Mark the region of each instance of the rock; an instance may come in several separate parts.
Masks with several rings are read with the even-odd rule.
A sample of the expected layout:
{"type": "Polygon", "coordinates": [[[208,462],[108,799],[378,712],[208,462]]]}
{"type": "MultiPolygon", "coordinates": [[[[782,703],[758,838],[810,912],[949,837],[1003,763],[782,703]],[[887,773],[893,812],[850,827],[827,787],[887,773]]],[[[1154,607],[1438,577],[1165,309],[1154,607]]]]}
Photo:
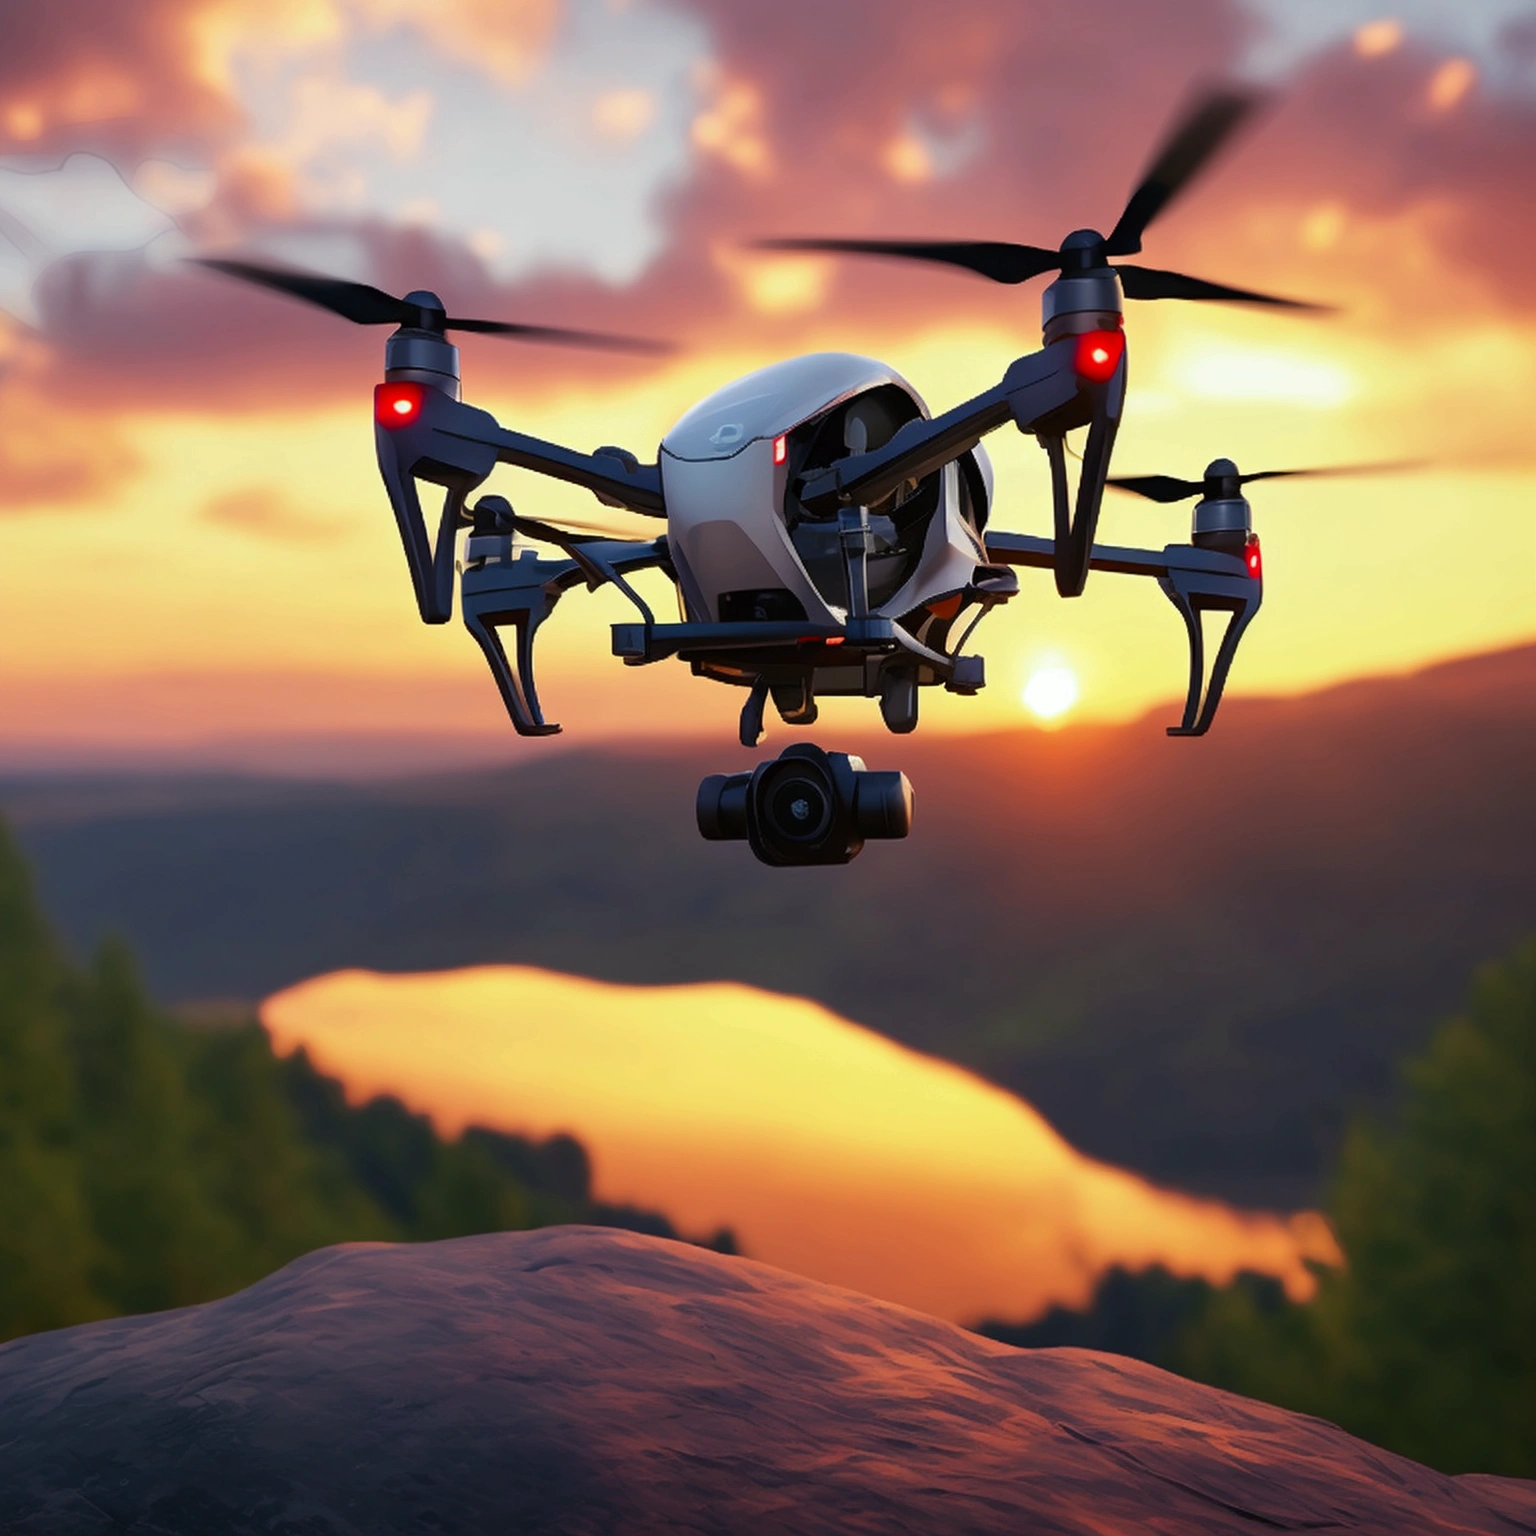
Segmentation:
{"type": "Polygon", "coordinates": [[[1202,1387],[1131,1360],[1073,1349],[1017,1351],[925,1316],[748,1262],[614,1230],[559,1228],[414,1246],[352,1245],[319,1251],[222,1302],[21,1338],[0,1350],[0,1528],[9,1533],[328,1533],[642,1532],[1185,1533],[1325,1528],[1422,1535],[1536,1530],[1536,1482],[1442,1475],[1358,1441],[1332,1425],[1202,1387]]]}

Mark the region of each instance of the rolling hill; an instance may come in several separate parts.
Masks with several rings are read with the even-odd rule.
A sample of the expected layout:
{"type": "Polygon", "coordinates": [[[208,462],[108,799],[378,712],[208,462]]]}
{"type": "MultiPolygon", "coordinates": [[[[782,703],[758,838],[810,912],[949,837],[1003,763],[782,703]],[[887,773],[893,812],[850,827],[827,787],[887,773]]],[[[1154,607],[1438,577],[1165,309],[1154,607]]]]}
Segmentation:
{"type": "Polygon", "coordinates": [[[904,766],[918,789],[917,825],[907,845],[874,845],[847,870],[761,869],[741,846],[701,843],[691,824],[695,778],[748,760],[739,748],[667,742],[620,751],[564,750],[512,769],[365,786],[206,779],[10,782],[0,792],[54,919],[76,945],[120,931],[143,957],[151,986],[165,1000],[253,999],[305,977],[350,965],[405,971],[511,961],[633,984],[728,979],[807,996],[917,1048],[960,1062],[1026,1097],[1082,1150],[1160,1179],[1248,1203],[1301,1204],[1315,1199],[1350,1116],[1390,1098],[1397,1063],[1459,999],[1471,970],[1536,929],[1536,645],[1286,700],[1232,700],[1214,735],[1198,743],[1164,739],[1160,717],[1118,727],[825,744],[863,749],[872,767],[904,766]]]}

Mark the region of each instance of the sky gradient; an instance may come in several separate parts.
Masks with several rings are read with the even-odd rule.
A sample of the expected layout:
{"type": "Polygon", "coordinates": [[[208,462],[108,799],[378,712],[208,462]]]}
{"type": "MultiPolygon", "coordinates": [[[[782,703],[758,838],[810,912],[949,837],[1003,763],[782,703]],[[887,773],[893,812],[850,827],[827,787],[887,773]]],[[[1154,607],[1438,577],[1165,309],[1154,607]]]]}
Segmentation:
{"type": "MultiPolygon", "coordinates": [[[[465,395],[516,427],[585,448],[614,441],[644,456],[696,398],[741,372],[801,349],[861,350],[897,365],[938,411],[994,381],[1013,357],[1038,345],[1038,294],[939,270],[748,254],[746,240],[772,234],[955,235],[1053,243],[1076,224],[1111,221],[1159,133],[1199,81],[1253,78],[1274,92],[1269,110],[1148,237],[1147,262],[1340,305],[1337,317],[1297,318],[1217,305],[1129,304],[1131,395],[1115,468],[1191,476],[1219,453],[1247,468],[1428,459],[1410,474],[1267,486],[1253,500],[1265,548],[1266,605],[1239,658],[1235,692],[1288,692],[1536,637],[1536,294],[1525,258],[1536,232],[1536,20],[1524,4],[1298,5],[1272,0],[1095,0],[1068,8],[984,0],[949,5],[485,0],[66,1],[0,5],[9,41],[0,80],[0,766],[146,758],[276,762],[274,742],[377,740],[392,761],[515,750],[479,655],[460,629],[420,626],[372,454],[370,404],[383,336],[185,267],[187,254],[246,254],[446,296],[454,311],[671,337],[684,350],[662,364],[468,338],[465,395]]],[[[978,700],[934,699],[928,726],[976,730],[1026,721],[1019,695],[1033,669],[1055,659],[1080,679],[1078,718],[1130,718],[1181,691],[1181,626],[1151,585],[1101,576],[1072,604],[1026,572],[1022,598],[979,630],[990,686],[978,700]]],[[[610,656],[605,625],[626,616],[621,598],[569,596],[541,638],[545,707],[579,739],[674,728],[732,739],[737,698],[673,665],[627,672],[610,656]]],[[[1044,456],[1010,429],[993,436],[1000,525],[1045,531],[1044,456]]],[[[625,525],[584,494],[502,470],[492,481],[524,512],[625,525]]],[[[1156,546],[1186,535],[1185,510],[1112,497],[1101,537],[1156,546]]],[[[828,728],[871,706],[837,703],[828,728]]]]}

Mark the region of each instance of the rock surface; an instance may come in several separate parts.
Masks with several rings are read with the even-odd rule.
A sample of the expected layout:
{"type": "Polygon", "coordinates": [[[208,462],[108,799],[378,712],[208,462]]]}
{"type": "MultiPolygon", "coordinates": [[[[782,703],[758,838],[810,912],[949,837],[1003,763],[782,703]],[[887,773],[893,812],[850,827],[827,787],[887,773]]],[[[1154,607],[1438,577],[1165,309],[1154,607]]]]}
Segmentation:
{"type": "Polygon", "coordinates": [[[1359,1442],[1331,1425],[1192,1384],[1137,1362],[1078,1350],[1017,1351],[923,1316],[751,1263],[609,1229],[564,1228],[414,1246],[356,1245],[316,1252],[236,1296],[203,1306],[27,1337],[0,1349],[0,1528],[9,1533],[321,1533],[598,1532],[1167,1533],[1320,1529],[1399,1534],[1536,1532],[1536,1483],[1442,1475],[1359,1442]]]}

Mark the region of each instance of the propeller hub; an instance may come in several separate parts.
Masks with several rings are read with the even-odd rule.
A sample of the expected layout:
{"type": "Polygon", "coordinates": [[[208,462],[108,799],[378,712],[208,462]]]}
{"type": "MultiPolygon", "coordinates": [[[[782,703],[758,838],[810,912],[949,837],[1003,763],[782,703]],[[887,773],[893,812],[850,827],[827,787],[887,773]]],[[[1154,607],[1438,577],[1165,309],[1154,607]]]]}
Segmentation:
{"type": "Polygon", "coordinates": [[[406,295],[401,302],[405,317],[402,321],[404,328],[426,332],[435,338],[445,337],[447,326],[446,308],[438,295],[429,290],[414,290],[406,295]]]}
{"type": "Polygon", "coordinates": [[[1242,497],[1242,480],[1238,468],[1231,459],[1219,458],[1210,462],[1205,469],[1203,494],[1207,500],[1228,500],[1242,497]]]}
{"type": "Polygon", "coordinates": [[[1106,267],[1105,238],[1099,231],[1091,229],[1080,229],[1069,234],[1060,244],[1059,251],[1062,258],[1061,269],[1064,274],[1082,274],[1106,267]]]}

